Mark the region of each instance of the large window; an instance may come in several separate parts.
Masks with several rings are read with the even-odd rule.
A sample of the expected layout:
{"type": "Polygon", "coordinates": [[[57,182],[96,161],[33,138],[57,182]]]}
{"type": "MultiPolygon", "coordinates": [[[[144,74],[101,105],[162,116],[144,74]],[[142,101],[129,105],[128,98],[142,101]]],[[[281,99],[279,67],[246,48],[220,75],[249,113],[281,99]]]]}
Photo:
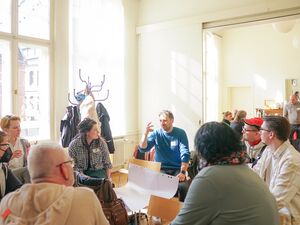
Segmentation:
{"type": "MultiPolygon", "coordinates": [[[[110,116],[110,125],[114,136],[124,134],[125,130],[124,109],[124,68],[123,64],[124,58],[123,50],[124,34],[124,20],[122,0],[70,0],[71,4],[70,21],[70,60],[71,62],[70,87],[71,96],[73,96],[73,89],[80,91],[85,88],[85,84],[80,80],[78,74],[80,68],[83,80],[89,80],[92,85],[100,85],[105,73],[105,82],[100,92],[94,92],[95,100],[103,99],[107,97],[107,89],[109,93],[108,99],[102,102],[108,111],[110,116]]],[[[76,103],[75,98],[71,97],[72,103],[76,103]]],[[[100,102],[96,101],[96,105],[100,102]]]]}
{"type": "Polygon", "coordinates": [[[0,0],[0,117],[9,114],[15,114],[21,116],[22,135],[27,138],[33,140],[50,139],[50,71],[50,52],[49,50],[51,46],[50,29],[51,0],[0,0]]]}

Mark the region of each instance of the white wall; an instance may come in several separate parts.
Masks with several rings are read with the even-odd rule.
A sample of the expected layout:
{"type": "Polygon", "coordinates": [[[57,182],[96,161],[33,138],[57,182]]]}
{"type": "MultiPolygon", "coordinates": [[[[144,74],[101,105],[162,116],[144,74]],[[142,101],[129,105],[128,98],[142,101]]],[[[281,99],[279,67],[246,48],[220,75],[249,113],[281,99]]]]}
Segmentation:
{"type": "Polygon", "coordinates": [[[124,71],[126,79],[125,80],[125,112],[119,112],[121,113],[125,113],[126,129],[129,134],[138,134],[138,87],[138,69],[137,46],[137,36],[135,32],[137,24],[139,0],[123,0],[124,9],[125,25],[125,44],[124,71]]]}
{"type": "MultiPolygon", "coordinates": [[[[300,1],[290,0],[283,1],[279,0],[247,0],[243,1],[227,0],[223,1],[215,0],[208,1],[200,0],[140,0],[139,17],[137,32],[140,35],[138,48],[139,54],[139,71],[139,123],[140,132],[143,132],[145,126],[148,121],[153,121],[157,123],[157,114],[161,109],[166,108],[175,109],[175,121],[177,125],[186,129],[188,133],[190,144],[192,147],[193,137],[199,125],[198,121],[203,120],[202,69],[202,39],[201,24],[205,22],[210,22],[263,13],[296,7],[300,7],[300,1]],[[197,68],[195,73],[191,73],[188,69],[183,72],[178,73],[180,79],[186,81],[190,81],[192,76],[195,81],[197,91],[190,90],[189,82],[181,82],[179,86],[183,94],[179,95],[174,93],[172,83],[172,63],[173,51],[182,58],[194,61],[197,68]],[[186,99],[197,99],[193,102],[186,101],[186,99]]],[[[283,81],[275,81],[275,86],[280,87],[283,81]]],[[[268,75],[270,79],[275,73],[276,70],[268,75]]],[[[221,101],[225,102],[226,94],[221,101]]],[[[247,79],[240,81],[245,83],[247,79]]],[[[226,90],[225,87],[220,90],[226,90]]]]}
{"type": "Polygon", "coordinates": [[[241,1],[235,0],[169,0],[140,0],[139,17],[139,25],[148,25],[157,23],[198,16],[202,17],[204,15],[207,20],[211,22],[211,16],[215,18],[235,17],[235,16],[252,14],[264,12],[269,12],[273,10],[279,10],[285,8],[299,7],[300,1],[298,0],[243,0],[241,1]]]}
{"type": "Polygon", "coordinates": [[[140,131],[144,131],[146,124],[151,120],[158,129],[159,123],[158,115],[161,110],[168,109],[174,113],[175,121],[174,125],[182,128],[186,130],[190,143],[191,148],[193,145],[192,141],[198,126],[198,121],[202,119],[202,76],[201,72],[202,63],[201,59],[202,51],[202,33],[200,24],[196,24],[168,30],[142,34],[139,40],[139,93],[140,131]]]}
{"type": "Polygon", "coordinates": [[[283,103],[285,96],[285,79],[300,79],[300,66],[299,62],[300,56],[300,45],[297,49],[293,45],[293,41],[294,37],[298,36],[300,41],[300,23],[298,22],[296,27],[289,33],[279,33],[273,29],[271,24],[262,25],[228,30],[223,33],[223,61],[224,75],[223,79],[224,93],[222,101],[223,103],[223,110],[226,109],[226,105],[231,104],[228,101],[228,87],[238,87],[251,86],[254,99],[249,99],[249,103],[253,100],[253,112],[256,108],[264,106],[264,100],[275,100],[283,103]]]}
{"type": "Polygon", "coordinates": [[[53,124],[52,123],[53,132],[51,136],[53,140],[59,140],[60,134],[60,122],[66,110],[66,106],[68,105],[68,100],[67,96],[68,90],[68,75],[69,69],[68,50],[69,52],[68,27],[69,5],[68,0],[64,1],[56,0],[54,4],[55,4],[55,9],[54,34],[54,45],[52,50],[54,57],[52,62],[54,62],[54,67],[52,79],[53,91],[53,96],[52,101],[54,114],[52,118],[53,124]]]}

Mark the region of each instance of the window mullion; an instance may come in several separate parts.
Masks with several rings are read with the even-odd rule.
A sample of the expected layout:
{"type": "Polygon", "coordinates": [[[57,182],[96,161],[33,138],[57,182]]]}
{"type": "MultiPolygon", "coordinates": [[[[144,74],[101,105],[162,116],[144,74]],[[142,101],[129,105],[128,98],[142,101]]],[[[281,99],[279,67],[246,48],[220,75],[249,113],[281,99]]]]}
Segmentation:
{"type": "Polygon", "coordinates": [[[18,91],[18,43],[16,39],[14,38],[12,39],[11,50],[11,55],[12,69],[11,67],[12,75],[12,112],[17,115],[19,115],[20,112],[18,108],[18,97],[17,99],[18,91]]]}
{"type": "Polygon", "coordinates": [[[11,27],[12,25],[11,29],[12,35],[13,37],[17,37],[18,25],[18,0],[12,0],[12,20],[11,27]]]}
{"type": "Polygon", "coordinates": [[[11,21],[12,19],[11,28],[11,32],[12,37],[11,42],[11,59],[12,65],[11,63],[12,69],[11,67],[12,79],[12,106],[12,112],[17,115],[19,115],[18,104],[17,91],[18,93],[18,43],[17,38],[18,22],[18,0],[12,0],[12,16],[11,21]]]}

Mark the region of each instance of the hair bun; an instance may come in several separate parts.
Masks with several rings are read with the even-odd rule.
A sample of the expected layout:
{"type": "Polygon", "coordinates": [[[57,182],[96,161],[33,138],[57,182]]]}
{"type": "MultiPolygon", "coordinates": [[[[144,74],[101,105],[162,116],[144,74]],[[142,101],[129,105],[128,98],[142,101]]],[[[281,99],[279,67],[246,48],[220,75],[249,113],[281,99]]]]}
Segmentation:
{"type": "Polygon", "coordinates": [[[78,127],[77,127],[80,133],[85,133],[91,130],[91,129],[96,123],[95,121],[89,118],[84,118],[78,125],[78,127]]]}

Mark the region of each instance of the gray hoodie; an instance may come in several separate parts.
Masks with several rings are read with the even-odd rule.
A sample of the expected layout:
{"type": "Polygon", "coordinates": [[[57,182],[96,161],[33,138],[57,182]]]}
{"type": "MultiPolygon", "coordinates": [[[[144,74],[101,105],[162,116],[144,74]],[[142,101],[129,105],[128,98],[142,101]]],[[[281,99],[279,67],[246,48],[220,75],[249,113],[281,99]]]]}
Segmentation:
{"type": "Polygon", "coordinates": [[[109,224],[105,217],[100,204],[96,196],[93,191],[87,188],[77,187],[68,187],[61,185],[50,183],[40,183],[38,184],[28,184],[24,185],[18,190],[5,196],[0,203],[0,225],[4,224],[17,225],[77,225],[107,225],[109,224]]]}

